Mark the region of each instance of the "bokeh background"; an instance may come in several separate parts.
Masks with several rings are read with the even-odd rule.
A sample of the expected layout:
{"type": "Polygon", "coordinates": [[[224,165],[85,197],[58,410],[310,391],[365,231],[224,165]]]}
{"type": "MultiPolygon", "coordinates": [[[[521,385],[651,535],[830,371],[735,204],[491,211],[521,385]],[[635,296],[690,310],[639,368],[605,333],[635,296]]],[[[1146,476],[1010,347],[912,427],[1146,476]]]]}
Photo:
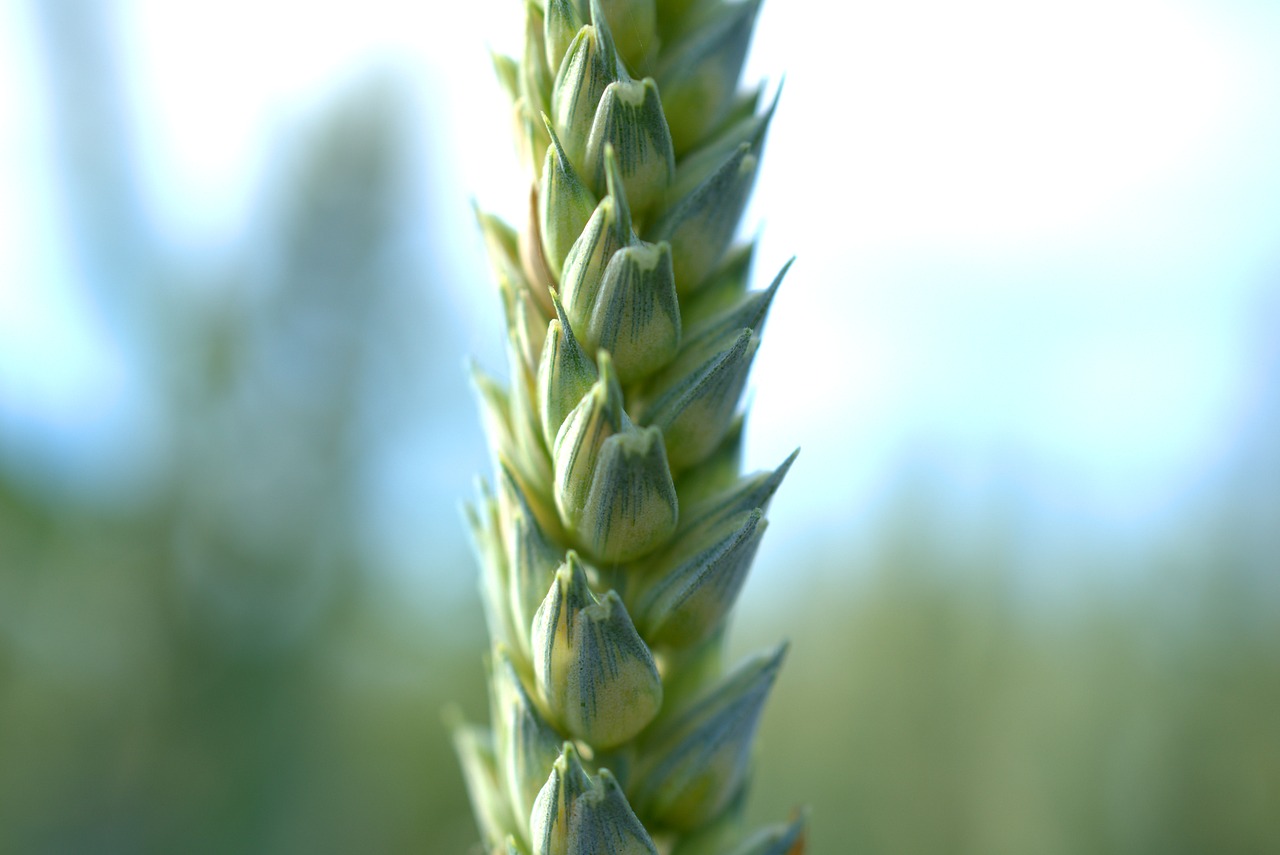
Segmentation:
{"type": "MultiPolygon", "coordinates": [[[[745,233],[761,235],[757,281],[797,254],[754,373],[747,465],[771,468],[798,444],[804,451],[780,495],[732,636],[742,652],[788,636],[793,650],[763,722],[751,814],[764,822],[810,804],[815,853],[1273,853],[1280,850],[1280,164],[1280,4],[1266,0],[1073,0],[821,4],[766,2],[747,76],[785,87],[745,233]]],[[[463,368],[466,357],[500,369],[501,325],[469,203],[514,216],[522,196],[503,103],[485,51],[519,46],[520,3],[167,3],[160,0],[7,0],[0,8],[0,589],[0,851],[18,853],[467,852],[476,835],[441,718],[448,705],[482,718],[484,630],[459,506],[488,467],[463,368]]]]}

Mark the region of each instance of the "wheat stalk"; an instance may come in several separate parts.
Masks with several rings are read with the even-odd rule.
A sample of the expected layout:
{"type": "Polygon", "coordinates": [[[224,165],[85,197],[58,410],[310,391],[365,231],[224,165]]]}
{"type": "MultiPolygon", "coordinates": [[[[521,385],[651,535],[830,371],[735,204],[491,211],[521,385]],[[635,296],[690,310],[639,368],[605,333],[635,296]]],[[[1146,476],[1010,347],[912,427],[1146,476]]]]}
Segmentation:
{"type": "Polygon", "coordinates": [[[511,96],[519,147],[534,177],[525,228],[519,232],[494,217],[479,215],[505,308],[510,376],[508,387],[477,371],[475,378],[496,467],[495,485],[467,510],[482,568],[482,595],[494,648],[489,661],[492,727],[458,726],[454,737],[487,851],[528,855],[621,855],[625,853],[792,855],[803,851],[803,818],[746,836],[740,826],[755,730],[786,646],[724,667],[724,626],[767,525],[763,512],[795,456],[771,472],[740,476],[740,398],[769,306],[786,268],[766,291],[748,291],[752,245],[731,247],[754,177],[774,106],[761,110],[761,92],[736,92],[760,0],[528,0],[524,58],[495,57],[497,73],[511,96]]]}

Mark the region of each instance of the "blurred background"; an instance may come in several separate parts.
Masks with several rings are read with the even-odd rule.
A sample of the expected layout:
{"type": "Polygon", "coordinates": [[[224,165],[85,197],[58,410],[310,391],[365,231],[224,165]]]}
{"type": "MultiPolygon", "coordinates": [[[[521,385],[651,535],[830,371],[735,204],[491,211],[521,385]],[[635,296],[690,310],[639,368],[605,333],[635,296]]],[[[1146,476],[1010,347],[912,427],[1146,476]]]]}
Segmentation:
{"type": "MultiPolygon", "coordinates": [[[[745,233],[761,235],[759,283],[795,255],[753,375],[747,466],[769,468],[801,445],[734,625],[740,651],[791,637],[793,650],[763,722],[751,815],[768,822],[811,804],[815,853],[1268,853],[1280,851],[1280,132],[1280,4],[1263,0],[1072,0],[823,4],[766,2],[747,77],[786,84],[745,233]]],[[[0,575],[0,853],[467,852],[476,835],[440,714],[449,704],[482,719],[484,631],[460,506],[489,465],[463,371],[466,356],[499,369],[502,326],[469,202],[514,217],[523,188],[486,49],[518,50],[521,4],[502,0],[452,4],[243,2],[198,8],[152,0],[9,0],[0,6],[0,575]]]]}

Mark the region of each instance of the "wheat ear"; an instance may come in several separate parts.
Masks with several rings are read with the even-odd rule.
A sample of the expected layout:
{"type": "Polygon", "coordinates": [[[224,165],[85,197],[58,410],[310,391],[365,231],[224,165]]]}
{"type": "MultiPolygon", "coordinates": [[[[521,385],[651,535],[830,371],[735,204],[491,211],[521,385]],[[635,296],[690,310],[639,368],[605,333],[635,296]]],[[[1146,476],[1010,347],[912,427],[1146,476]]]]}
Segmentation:
{"type": "Polygon", "coordinates": [[[511,97],[519,148],[534,178],[523,230],[480,214],[505,313],[510,379],[506,386],[477,371],[475,379],[497,473],[468,513],[482,569],[481,590],[493,646],[489,661],[491,727],[459,725],[455,740],[486,851],[510,855],[795,855],[803,850],[803,817],[748,836],[740,825],[757,722],[784,657],[785,644],[726,668],[723,630],[767,525],[763,513],[795,456],[773,471],[741,476],[741,396],[769,308],[786,268],[765,291],[747,290],[753,245],[732,246],[755,176],[774,105],[762,108],[761,91],[738,93],[738,79],[760,6],[759,0],[528,0],[524,58],[494,57],[498,75],[511,97]]]}

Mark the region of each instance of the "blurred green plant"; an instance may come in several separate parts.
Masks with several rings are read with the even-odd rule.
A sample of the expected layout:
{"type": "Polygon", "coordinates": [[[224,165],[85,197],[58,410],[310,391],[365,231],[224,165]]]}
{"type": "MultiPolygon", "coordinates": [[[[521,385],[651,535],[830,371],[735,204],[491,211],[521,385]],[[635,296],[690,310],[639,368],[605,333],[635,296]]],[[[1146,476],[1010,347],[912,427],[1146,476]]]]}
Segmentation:
{"type": "Polygon", "coordinates": [[[772,716],[762,725],[758,793],[767,802],[806,786],[813,790],[814,847],[838,852],[1010,855],[1017,853],[1263,853],[1280,845],[1280,715],[1280,603],[1257,583],[1263,555],[1234,553],[1203,520],[1158,552],[1138,560],[1119,549],[1090,559],[1089,574],[1146,572],[1150,580],[1126,592],[1113,589],[1074,594],[1071,602],[1039,602],[1022,595],[1013,520],[1008,514],[991,519],[988,544],[965,548],[937,531],[945,512],[918,508],[893,512],[868,560],[877,570],[861,583],[850,583],[848,559],[827,558],[812,584],[753,616],[753,635],[767,637],[794,620],[796,646],[829,651],[828,657],[808,657],[780,680],[772,716]]]}

